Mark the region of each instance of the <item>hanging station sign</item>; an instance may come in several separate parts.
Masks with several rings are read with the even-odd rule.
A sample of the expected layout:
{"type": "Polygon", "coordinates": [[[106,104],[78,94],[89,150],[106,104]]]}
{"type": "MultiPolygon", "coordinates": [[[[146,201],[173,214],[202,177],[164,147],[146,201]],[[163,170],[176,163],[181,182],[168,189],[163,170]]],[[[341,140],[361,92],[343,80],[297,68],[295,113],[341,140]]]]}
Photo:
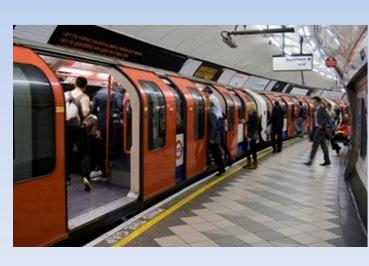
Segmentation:
{"type": "Polygon", "coordinates": [[[276,55],[272,57],[272,63],[273,71],[297,71],[308,70],[312,70],[313,66],[313,55],[311,54],[305,54],[301,55],[292,55],[288,56],[280,55],[276,55]]]}

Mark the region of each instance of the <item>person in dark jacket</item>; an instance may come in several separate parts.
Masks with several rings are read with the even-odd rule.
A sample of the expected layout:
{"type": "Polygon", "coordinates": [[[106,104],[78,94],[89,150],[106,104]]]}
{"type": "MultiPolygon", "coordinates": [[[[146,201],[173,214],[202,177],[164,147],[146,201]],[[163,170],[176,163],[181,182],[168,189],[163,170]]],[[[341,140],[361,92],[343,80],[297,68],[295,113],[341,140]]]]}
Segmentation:
{"type": "Polygon", "coordinates": [[[282,132],[284,124],[284,118],[285,112],[280,105],[279,101],[275,101],[274,107],[273,107],[269,122],[271,125],[271,137],[273,152],[281,152],[282,150],[282,132]],[[276,146],[276,142],[275,138],[277,137],[277,148],[276,146]]]}
{"type": "Polygon", "coordinates": [[[245,168],[252,169],[256,169],[257,167],[257,147],[258,133],[260,122],[258,115],[256,111],[254,111],[249,117],[247,124],[247,138],[245,142],[246,147],[245,150],[246,150],[247,164],[243,167],[245,168]],[[253,161],[251,161],[251,156],[253,157],[253,161]]]}
{"type": "Polygon", "coordinates": [[[222,158],[222,154],[220,146],[221,140],[221,134],[217,126],[217,117],[214,108],[211,108],[215,105],[214,104],[211,100],[207,103],[209,104],[208,119],[208,143],[209,141],[208,147],[210,151],[214,158],[218,168],[218,175],[222,175],[225,171],[225,166],[222,158]]]}
{"type": "Polygon", "coordinates": [[[114,136],[112,135],[113,129],[113,122],[118,118],[123,106],[123,99],[124,95],[118,92],[119,86],[118,82],[113,82],[112,85],[110,95],[110,116],[108,119],[106,114],[107,110],[107,105],[108,91],[106,87],[101,88],[95,95],[92,113],[97,117],[97,137],[100,141],[99,145],[101,145],[100,150],[104,152],[99,153],[99,167],[90,173],[90,177],[93,178],[99,176],[106,176],[106,169],[105,165],[106,161],[106,156],[105,151],[107,143],[106,142],[107,138],[106,134],[107,130],[107,125],[109,122],[110,129],[110,133],[109,154],[113,149],[111,141],[114,136]]]}
{"type": "Polygon", "coordinates": [[[323,106],[321,98],[320,98],[316,96],[314,97],[313,98],[315,107],[316,106],[317,106],[315,114],[315,125],[317,129],[316,130],[314,134],[314,137],[311,151],[309,161],[304,163],[306,165],[311,165],[313,161],[319,146],[320,145],[323,151],[324,155],[324,162],[319,165],[324,166],[326,166],[331,164],[329,153],[326,143],[325,139],[326,137],[326,125],[327,123],[330,119],[329,113],[328,113],[326,108],[323,106]]]}

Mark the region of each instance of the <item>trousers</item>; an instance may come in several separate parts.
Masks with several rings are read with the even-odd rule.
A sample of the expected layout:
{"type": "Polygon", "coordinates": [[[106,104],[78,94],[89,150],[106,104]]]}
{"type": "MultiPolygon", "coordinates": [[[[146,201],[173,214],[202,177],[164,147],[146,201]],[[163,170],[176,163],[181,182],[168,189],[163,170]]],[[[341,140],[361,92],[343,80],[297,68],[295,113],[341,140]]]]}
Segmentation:
{"type": "Polygon", "coordinates": [[[282,128],[273,128],[272,126],[271,139],[273,151],[281,151],[282,149],[282,128]],[[275,139],[277,136],[277,144],[276,146],[276,141],[275,139]],[[276,147],[277,145],[277,149],[276,147]]]}
{"type": "Polygon", "coordinates": [[[310,155],[310,161],[312,162],[314,159],[319,146],[320,145],[323,151],[324,155],[324,161],[330,163],[329,151],[328,150],[326,143],[326,134],[324,130],[317,128],[314,135],[312,147],[310,155]]]}

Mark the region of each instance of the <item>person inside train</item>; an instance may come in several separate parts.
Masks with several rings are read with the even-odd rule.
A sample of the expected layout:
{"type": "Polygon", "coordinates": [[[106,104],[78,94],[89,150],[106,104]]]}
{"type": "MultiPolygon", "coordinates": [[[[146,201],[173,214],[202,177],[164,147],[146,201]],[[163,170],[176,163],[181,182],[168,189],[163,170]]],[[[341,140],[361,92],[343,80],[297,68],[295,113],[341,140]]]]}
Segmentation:
{"type": "Polygon", "coordinates": [[[336,152],[338,155],[341,149],[341,148],[338,143],[339,141],[344,143],[344,145],[348,145],[349,141],[350,141],[351,131],[351,126],[349,123],[349,119],[347,115],[346,115],[342,117],[342,122],[337,128],[334,133],[333,137],[331,140],[336,148],[336,152]]]}
{"type": "Polygon", "coordinates": [[[317,107],[314,115],[315,119],[314,118],[316,128],[315,132],[312,146],[309,158],[309,160],[303,164],[310,166],[313,161],[319,146],[320,145],[323,151],[324,155],[324,162],[320,166],[326,166],[331,164],[329,153],[326,143],[327,128],[327,124],[328,124],[330,119],[329,114],[327,110],[324,106],[322,101],[320,97],[317,96],[313,97],[315,107],[317,107]]]}
{"type": "Polygon", "coordinates": [[[282,150],[282,134],[284,123],[284,118],[285,112],[280,105],[279,101],[275,101],[275,103],[270,117],[271,131],[271,140],[272,144],[273,152],[281,152],[282,150]],[[276,143],[276,136],[277,138],[277,146],[276,143]]]}
{"type": "Polygon", "coordinates": [[[260,120],[258,116],[257,111],[254,111],[249,117],[247,124],[247,137],[244,142],[246,152],[247,162],[244,168],[252,169],[256,169],[257,167],[257,143],[259,136],[258,131],[260,124],[260,120]],[[252,162],[251,158],[252,156],[253,160],[252,162]]]}
{"type": "Polygon", "coordinates": [[[304,137],[304,122],[307,116],[307,112],[304,106],[300,100],[299,102],[299,110],[297,116],[295,120],[295,123],[297,135],[298,136],[302,138],[304,137]]]}
{"type": "Polygon", "coordinates": [[[219,130],[220,134],[221,141],[220,144],[221,147],[224,152],[224,158],[228,165],[232,165],[233,164],[233,160],[230,152],[226,142],[226,135],[225,137],[226,132],[225,119],[224,120],[225,115],[222,112],[221,106],[218,98],[214,95],[213,90],[210,86],[206,86],[203,90],[203,92],[206,98],[213,103],[212,107],[216,116],[217,120],[217,126],[219,130]]]}
{"type": "Polygon", "coordinates": [[[212,101],[208,101],[209,110],[208,111],[208,147],[210,152],[214,158],[215,162],[217,166],[218,175],[222,175],[225,171],[225,167],[220,147],[221,138],[220,136],[220,132],[217,125],[217,120],[218,120],[214,106],[215,106],[213,102],[212,101]]]}
{"type": "Polygon", "coordinates": [[[89,98],[85,92],[88,84],[87,79],[81,76],[76,79],[75,88],[71,91],[65,92],[66,126],[66,159],[67,163],[66,172],[67,182],[69,183],[71,180],[72,165],[74,161],[73,153],[77,152],[78,163],[80,170],[82,181],[86,192],[91,190],[89,171],[90,165],[88,153],[86,128],[83,122],[90,112],[89,98]]]}
{"type": "MultiPolygon", "coordinates": [[[[94,179],[99,176],[106,177],[106,157],[105,153],[106,147],[106,135],[107,123],[109,123],[111,129],[113,129],[113,118],[117,117],[119,123],[119,116],[123,106],[123,95],[118,92],[119,87],[117,82],[113,81],[112,84],[110,94],[110,116],[107,121],[106,113],[107,109],[107,98],[108,92],[107,87],[102,87],[95,95],[92,113],[97,116],[97,128],[98,130],[97,135],[100,140],[100,145],[103,146],[99,149],[105,152],[100,153],[99,163],[97,167],[91,172],[90,177],[94,179]]],[[[111,150],[109,147],[109,151],[111,150]]]]}
{"type": "Polygon", "coordinates": [[[222,111],[221,105],[219,99],[214,95],[213,90],[210,86],[204,86],[206,87],[202,91],[206,99],[207,99],[213,102],[213,107],[215,114],[218,120],[224,118],[222,111]]]}

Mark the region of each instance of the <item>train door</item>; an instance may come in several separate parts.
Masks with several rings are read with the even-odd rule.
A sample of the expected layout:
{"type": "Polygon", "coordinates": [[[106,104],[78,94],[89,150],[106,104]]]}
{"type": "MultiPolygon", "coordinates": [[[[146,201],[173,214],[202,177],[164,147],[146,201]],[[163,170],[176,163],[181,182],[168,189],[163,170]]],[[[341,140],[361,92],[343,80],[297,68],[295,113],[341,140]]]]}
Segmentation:
{"type": "Polygon", "coordinates": [[[176,182],[175,174],[176,164],[176,105],[175,98],[171,89],[154,73],[142,70],[121,66],[120,69],[136,87],[140,97],[141,105],[141,114],[139,118],[141,125],[140,132],[136,132],[140,135],[140,155],[141,194],[144,199],[152,197],[175,186],[176,182]]]}
{"type": "Polygon", "coordinates": [[[293,115],[294,117],[294,112],[293,105],[291,101],[288,96],[282,95],[281,97],[283,101],[285,104],[285,111],[287,122],[287,135],[285,136],[286,138],[294,136],[295,132],[294,120],[293,115]]]}
{"type": "Polygon", "coordinates": [[[13,158],[13,246],[35,246],[48,245],[60,240],[67,235],[66,208],[64,145],[64,107],[62,90],[56,77],[46,64],[31,50],[15,46],[13,56],[14,61],[13,70],[14,145],[13,158]]]}
{"type": "MultiPolygon", "coordinates": [[[[273,107],[273,103],[271,99],[266,95],[265,94],[261,94],[261,95],[265,100],[267,104],[267,124],[269,124],[269,122],[273,107]]],[[[266,141],[270,141],[271,139],[271,126],[269,125],[267,126],[269,127],[264,130],[266,134],[266,141]]]]}
{"type": "Polygon", "coordinates": [[[168,78],[178,89],[183,95],[186,106],[184,115],[186,123],[185,124],[185,144],[184,146],[186,151],[185,156],[185,161],[186,177],[189,179],[198,175],[206,170],[207,144],[206,107],[206,101],[197,88],[196,84],[184,78],[180,77],[169,76],[168,78]]]}
{"type": "Polygon", "coordinates": [[[129,120],[130,115],[138,111],[131,110],[130,101],[137,102],[138,95],[133,86],[129,84],[121,73],[113,67],[94,62],[76,60],[48,55],[40,55],[43,60],[52,67],[62,86],[65,91],[74,90],[76,78],[83,75],[87,81],[85,92],[89,97],[91,114],[84,121],[90,121],[88,126],[81,131],[80,138],[75,141],[70,141],[73,137],[67,127],[66,142],[70,144],[65,154],[65,160],[69,161],[67,175],[67,209],[68,229],[75,230],[94,220],[98,220],[105,215],[125,206],[137,200],[139,191],[138,187],[139,181],[137,161],[137,145],[126,145],[133,127],[137,127],[138,122],[133,119],[129,120]],[[82,182],[82,177],[89,179],[90,191],[88,191],[82,182]]]}
{"type": "Polygon", "coordinates": [[[265,130],[267,127],[267,109],[268,111],[267,103],[263,97],[255,92],[251,90],[247,89],[243,89],[254,101],[256,104],[258,114],[260,119],[261,125],[260,140],[258,140],[262,143],[265,141],[267,136],[266,135],[265,130]]]}
{"type": "Polygon", "coordinates": [[[257,106],[255,102],[244,90],[241,89],[237,90],[237,92],[244,100],[245,101],[246,113],[246,121],[244,133],[245,131],[245,136],[249,135],[248,134],[247,124],[249,116],[250,115],[254,112],[256,111],[257,113],[257,106]]]}
{"type": "Polygon", "coordinates": [[[238,138],[238,125],[237,108],[236,106],[233,98],[229,91],[225,88],[221,86],[215,84],[214,88],[224,97],[226,105],[226,142],[230,152],[232,156],[237,156],[238,154],[238,144],[237,146],[238,138]]]}
{"type": "Polygon", "coordinates": [[[235,91],[231,91],[231,93],[235,102],[237,109],[237,117],[238,122],[237,129],[238,127],[237,136],[237,142],[238,154],[244,154],[245,152],[244,145],[243,145],[245,137],[246,114],[246,106],[243,98],[235,91]]]}
{"type": "Polygon", "coordinates": [[[176,107],[176,148],[175,146],[176,152],[176,169],[175,171],[176,183],[180,183],[186,180],[185,166],[185,162],[184,157],[185,159],[186,152],[185,139],[186,141],[185,132],[185,112],[186,104],[185,99],[182,93],[171,83],[169,79],[165,78],[161,78],[163,82],[168,85],[168,86],[172,92],[175,99],[176,107]]]}

